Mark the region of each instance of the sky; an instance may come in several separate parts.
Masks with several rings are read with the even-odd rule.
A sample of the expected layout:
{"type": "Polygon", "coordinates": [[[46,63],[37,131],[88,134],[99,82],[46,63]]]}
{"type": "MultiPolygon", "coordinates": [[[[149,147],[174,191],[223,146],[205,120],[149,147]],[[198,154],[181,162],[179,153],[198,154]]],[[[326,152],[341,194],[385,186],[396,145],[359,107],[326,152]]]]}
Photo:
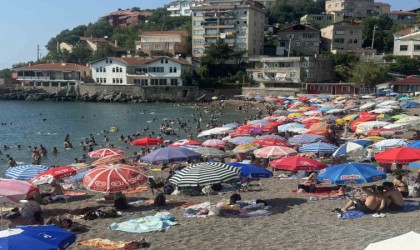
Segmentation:
{"type": "MultiPolygon", "coordinates": [[[[0,0],[0,69],[6,68],[10,68],[13,63],[25,62],[37,59],[37,45],[39,45],[41,50],[41,56],[47,53],[45,46],[51,38],[55,36],[64,29],[71,29],[79,25],[86,24],[97,21],[98,18],[119,8],[124,9],[134,7],[140,7],[141,9],[156,8],[161,7],[172,1],[170,0],[73,0],[69,1],[59,0],[0,0]]],[[[391,10],[407,10],[420,7],[420,2],[417,0],[380,0],[391,4],[391,10]]]]}

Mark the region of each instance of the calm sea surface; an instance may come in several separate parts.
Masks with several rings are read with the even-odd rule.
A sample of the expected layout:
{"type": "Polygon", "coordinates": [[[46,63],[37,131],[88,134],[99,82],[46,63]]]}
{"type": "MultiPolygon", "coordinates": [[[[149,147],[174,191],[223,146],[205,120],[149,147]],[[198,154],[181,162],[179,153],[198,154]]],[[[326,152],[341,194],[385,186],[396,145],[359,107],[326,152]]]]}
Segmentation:
{"type": "MultiPolygon", "coordinates": [[[[48,155],[41,160],[41,165],[63,165],[72,163],[75,158],[79,158],[84,154],[88,154],[82,148],[79,142],[93,133],[98,144],[105,144],[104,135],[100,134],[100,130],[108,130],[114,126],[120,130],[116,133],[110,133],[106,135],[116,147],[125,150],[127,155],[131,156],[139,147],[131,146],[119,140],[120,135],[130,135],[149,126],[151,130],[158,134],[160,124],[167,120],[174,119],[178,117],[187,122],[190,121],[193,135],[197,135],[193,114],[202,114],[203,120],[201,124],[202,130],[209,120],[211,113],[207,114],[196,108],[191,104],[154,103],[140,104],[96,103],[70,102],[35,102],[13,101],[0,101],[0,122],[8,125],[0,125],[0,149],[3,155],[0,156],[0,176],[3,176],[7,167],[6,154],[8,154],[18,162],[32,164],[31,153],[27,146],[37,146],[41,144],[48,149],[48,155]],[[69,134],[74,150],[64,150],[63,143],[66,134],[69,134]],[[51,154],[53,147],[57,147],[59,154],[55,156],[51,154]],[[4,145],[12,147],[4,151],[4,145]],[[16,145],[21,145],[21,150],[16,149],[16,145]]],[[[246,114],[234,110],[233,106],[227,106],[220,118],[224,122],[232,122],[236,119],[244,120],[246,114]]],[[[186,138],[184,131],[176,131],[181,139],[186,138]]],[[[175,140],[177,136],[165,136],[164,139],[175,140]]]]}

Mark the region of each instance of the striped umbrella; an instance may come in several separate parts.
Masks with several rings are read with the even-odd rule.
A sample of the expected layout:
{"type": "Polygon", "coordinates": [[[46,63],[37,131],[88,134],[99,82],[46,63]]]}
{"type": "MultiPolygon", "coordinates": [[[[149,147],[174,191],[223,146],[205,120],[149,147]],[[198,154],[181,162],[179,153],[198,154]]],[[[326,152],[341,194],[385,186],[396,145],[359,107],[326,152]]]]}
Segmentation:
{"type": "Polygon", "coordinates": [[[210,162],[206,163],[191,164],[186,168],[180,171],[172,177],[169,181],[173,184],[177,186],[203,186],[226,182],[235,180],[239,178],[240,169],[223,163],[210,162]]]}
{"type": "Polygon", "coordinates": [[[265,148],[258,149],[253,152],[256,157],[261,158],[266,158],[275,159],[280,158],[286,156],[290,156],[295,155],[298,153],[294,149],[289,147],[275,146],[270,146],[268,147],[263,147],[265,148]]]}
{"type": "Polygon", "coordinates": [[[254,150],[259,148],[259,145],[252,143],[246,143],[248,144],[244,144],[236,146],[233,150],[234,153],[246,153],[254,150]]]}
{"type": "Polygon", "coordinates": [[[299,149],[300,152],[305,152],[324,153],[333,153],[338,147],[332,144],[321,142],[317,142],[313,143],[304,145],[301,147],[299,149]]]}
{"type": "Polygon", "coordinates": [[[97,160],[91,163],[92,166],[104,165],[105,164],[114,163],[120,161],[120,160],[125,158],[125,156],[123,155],[110,155],[105,157],[104,157],[97,160]]]}
{"type": "Polygon", "coordinates": [[[6,172],[6,176],[12,178],[12,179],[23,180],[29,180],[33,178],[35,176],[49,169],[50,167],[45,166],[41,165],[19,165],[21,166],[12,167],[7,169],[6,172]]]}
{"type": "Polygon", "coordinates": [[[293,145],[298,145],[315,142],[318,141],[323,140],[325,137],[321,135],[311,134],[304,134],[300,135],[296,135],[289,139],[288,142],[293,145]]]}
{"type": "Polygon", "coordinates": [[[403,139],[387,139],[377,142],[373,145],[376,149],[381,150],[393,148],[399,147],[403,147],[408,145],[408,143],[403,139]]]}
{"type": "Polygon", "coordinates": [[[39,189],[31,184],[27,182],[23,181],[7,179],[0,179],[0,203],[4,203],[10,201],[14,203],[18,203],[20,200],[25,199],[28,197],[31,197],[39,193],[39,189]]]}
{"type": "Polygon", "coordinates": [[[93,158],[102,158],[107,156],[118,155],[125,155],[125,153],[124,151],[112,148],[103,148],[105,149],[100,149],[89,152],[88,155],[93,158]]]}

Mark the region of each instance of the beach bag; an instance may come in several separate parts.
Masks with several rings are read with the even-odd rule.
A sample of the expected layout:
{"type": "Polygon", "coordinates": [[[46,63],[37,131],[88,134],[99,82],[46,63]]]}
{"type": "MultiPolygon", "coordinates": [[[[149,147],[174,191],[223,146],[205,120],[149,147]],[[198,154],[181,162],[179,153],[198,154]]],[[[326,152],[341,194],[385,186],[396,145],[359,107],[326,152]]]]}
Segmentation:
{"type": "Polygon", "coordinates": [[[171,185],[167,184],[169,185],[165,185],[164,188],[164,193],[167,195],[171,195],[175,190],[175,188],[171,185]]]}
{"type": "Polygon", "coordinates": [[[155,197],[154,201],[154,205],[158,207],[165,206],[166,206],[166,196],[165,198],[164,194],[159,194],[155,197]]]}
{"type": "Polygon", "coordinates": [[[122,197],[115,199],[114,203],[114,207],[119,210],[129,209],[129,205],[126,198],[122,197]]]}

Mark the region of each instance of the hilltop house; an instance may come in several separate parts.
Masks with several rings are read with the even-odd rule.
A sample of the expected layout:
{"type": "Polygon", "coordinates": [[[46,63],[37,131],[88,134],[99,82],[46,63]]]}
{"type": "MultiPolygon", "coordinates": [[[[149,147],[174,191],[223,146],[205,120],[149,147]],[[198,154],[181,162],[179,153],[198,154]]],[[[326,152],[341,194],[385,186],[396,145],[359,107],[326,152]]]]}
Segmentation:
{"type": "Polygon", "coordinates": [[[136,51],[142,51],[150,55],[152,51],[162,51],[170,53],[173,55],[179,55],[177,54],[185,55],[190,53],[188,46],[188,32],[184,31],[149,31],[140,33],[140,41],[135,42],[136,47],[136,51]]]}
{"type": "Polygon", "coordinates": [[[170,12],[170,16],[174,17],[179,16],[191,16],[191,11],[190,7],[192,6],[193,2],[193,0],[178,0],[168,4],[166,10],[170,12]]]}
{"type": "Polygon", "coordinates": [[[413,27],[405,29],[400,31],[393,34],[394,36],[394,46],[393,53],[394,55],[403,56],[408,56],[412,58],[415,57],[419,58],[420,56],[420,30],[418,26],[413,27]]]}
{"type": "Polygon", "coordinates": [[[152,14],[151,12],[145,11],[141,12],[135,11],[133,11],[129,9],[125,10],[119,9],[118,10],[108,14],[102,17],[103,20],[107,21],[110,25],[114,27],[118,27],[122,28],[127,27],[131,25],[137,25],[145,22],[147,18],[151,16],[152,14]]]}
{"type": "Polygon", "coordinates": [[[391,18],[395,24],[403,25],[407,25],[415,24],[417,20],[417,13],[408,11],[391,11],[383,14],[391,18]]]}
{"type": "Polygon", "coordinates": [[[325,9],[327,13],[335,12],[340,11],[338,12],[343,12],[345,17],[350,17],[359,19],[364,18],[373,14],[374,14],[375,8],[374,4],[374,0],[327,0],[325,3],[325,9]]]}
{"type": "Polygon", "coordinates": [[[279,46],[277,55],[300,56],[313,56],[319,54],[320,41],[320,31],[315,29],[311,27],[300,24],[296,24],[281,30],[277,34],[279,41],[279,46]]]}
{"type": "Polygon", "coordinates": [[[48,64],[43,64],[31,65],[18,68],[14,70],[15,72],[14,77],[24,86],[30,86],[53,87],[61,87],[78,85],[83,82],[87,79],[90,79],[91,71],[90,73],[90,68],[85,66],[71,63],[52,63],[48,64]]]}
{"type": "Polygon", "coordinates": [[[191,64],[187,61],[182,59],[167,57],[152,57],[148,58],[132,57],[124,57],[120,58],[112,57],[111,57],[91,62],[92,72],[92,77],[97,84],[108,85],[130,85],[153,86],[183,86],[184,84],[181,78],[181,74],[183,70],[191,70],[191,64]]]}
{"type": "Polygon", "coordinates": [[[378,14],[379,14],[383,15],[382,14],[390,12],[391,5],[387,3],[381,2],[374,2],[374,12],[378,14]]]}
{"type": "Polygon", "coordinates": [[[363,24],[359,21],[349,20],[343,20],[345,21],[338,22],[321,29],[322,42],[325,50],[333,53],[342,52],[342,53],[349,52],[361,52],[362,48],[363,24]]]}
{"type": "Polygon", "coordinates": [[[342,12],[332,12],[328,14],[308,14],[300,18],[300,23],[304,25],[308,25],[314,27],[312,28],[321,29],[327,26],[344,20],[344,16],[342,12]]]}

